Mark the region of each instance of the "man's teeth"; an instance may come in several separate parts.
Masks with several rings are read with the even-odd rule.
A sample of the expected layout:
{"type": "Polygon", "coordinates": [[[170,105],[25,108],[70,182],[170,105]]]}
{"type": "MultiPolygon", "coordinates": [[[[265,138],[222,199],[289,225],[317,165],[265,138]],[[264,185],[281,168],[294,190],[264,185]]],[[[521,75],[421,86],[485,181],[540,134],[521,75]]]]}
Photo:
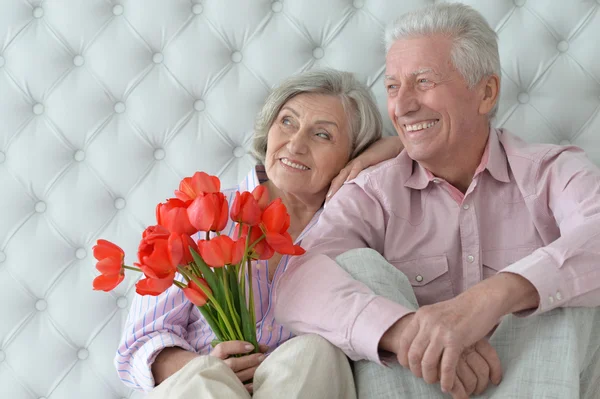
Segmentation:
{"type": "Polygon", "coordinates": [[[407,131],[417,131],[425,129],[434,126],[439,121],[437,120],[433,121],[415,124],[411,125],[405,125],[407,131]]]}
{"type": "Polygon", "coordinates": [[[303,170],[309,170],[309,168],[305,166],[292,162],[285,158],[283,158],[282,157],[281,162],[288,166],[298,169],[303,170]]]}

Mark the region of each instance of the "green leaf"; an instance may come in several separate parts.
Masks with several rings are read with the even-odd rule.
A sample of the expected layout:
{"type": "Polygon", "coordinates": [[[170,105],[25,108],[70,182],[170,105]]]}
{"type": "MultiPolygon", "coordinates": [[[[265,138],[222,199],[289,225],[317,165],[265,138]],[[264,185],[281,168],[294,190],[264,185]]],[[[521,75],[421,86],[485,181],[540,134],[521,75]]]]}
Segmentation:
{"type": "Polygon", "coordinates": [[[191,253],[195,263],[202,275],[207,281],[209,286],[213,292],[215,298],[219,303],[222,308],[226,304],[222,281],[214,272],[195,251],[194,249],[190,248],[191,253]]]}
{"type": "Polygon", "coordinates": [[[224,335],[218,323],[215,321],[210,308],[206,305],[198,307],[202,315],[205,319],[218,340],[223,341],[224,339],[224,335]]]}

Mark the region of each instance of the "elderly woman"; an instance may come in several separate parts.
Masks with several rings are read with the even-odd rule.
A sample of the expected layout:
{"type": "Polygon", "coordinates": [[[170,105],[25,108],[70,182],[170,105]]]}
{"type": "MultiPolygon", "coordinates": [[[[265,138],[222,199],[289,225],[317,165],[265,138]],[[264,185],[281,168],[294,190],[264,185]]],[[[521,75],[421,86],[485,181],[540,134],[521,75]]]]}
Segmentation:
{"type": "MultiPolygon", "coordinates": [[[[276,254],[270,260],[253,262],[253,279],[256,295],[257,335],[261,353],[246,355],[253,350],[252,345],[241,341],[223,342],[212,348],[210,343],[215,337],[197,308],[174,286],[158,297],[135,297],[115,361],[122,381],[130,387],[152,392],[150,398],[249,397],[251,391],[255,397],[273,398],[278,397],[292,398],[301,397],[354,398],[355,391],[348,362],[344,353],[316,335],[296,337],[276,322],[273,317],[272,288],[286,268],[289,257],[276,254]],[[291,375],[285,365],[304,363],[305,376],[291,375]]],[[[254,142],[254,154],[259,163],[238,186],[224,192],[231,202],[237,190],[252,190],[260,184],[267,189],[270,199],[281,198],[288,210],[291,220],[289,232],[297,245],[304,235],[317,221],[326,199],[345,179],[354,177],[363,168],[396,156],[403,147],[397,138],[381,138],[382,123],[380,114],[367,88],[348,73],[331,70],[306,72],[286,80],[270,94],[257,120],[254,142]],[[337,175],[336,185],[331,183],[337,175]]],[[[223,233],[232,234],[233,226],[231,220],[223,233]]]]}

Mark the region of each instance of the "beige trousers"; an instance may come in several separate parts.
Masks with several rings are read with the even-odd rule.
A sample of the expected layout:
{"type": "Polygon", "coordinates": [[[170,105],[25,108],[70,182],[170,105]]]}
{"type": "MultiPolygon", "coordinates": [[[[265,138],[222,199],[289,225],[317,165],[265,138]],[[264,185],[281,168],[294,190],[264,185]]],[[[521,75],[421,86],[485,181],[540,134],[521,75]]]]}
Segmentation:
{"type": "MultiPolygon", "coordinates": [[[[355,399],[356,395],[352,372],[348,360],[343,352],[318,335],[304,335],[292,339],[283,344],[269,355],[256,371],[253,382],[254,390],[253,398],[264,399],[339,399],[355,399]]],[[[220,359],[210,356],[202,356],[192,361],[153,390],[146,398],[153,399],[204,399],[221,398],[232,399],[243,398],[247,399],[251,397],[241,382],[229,367],[220,359]]]]}

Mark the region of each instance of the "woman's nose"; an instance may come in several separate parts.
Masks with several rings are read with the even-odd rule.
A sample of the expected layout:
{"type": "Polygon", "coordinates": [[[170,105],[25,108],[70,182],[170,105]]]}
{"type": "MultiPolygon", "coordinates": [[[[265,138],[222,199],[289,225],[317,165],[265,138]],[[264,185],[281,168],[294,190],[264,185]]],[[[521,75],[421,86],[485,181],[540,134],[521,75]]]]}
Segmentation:
{"type": "Polygon", "coordinates": [[[288,143],[288,150],[292,153],[299,154],[303,154],[307,152],[308,145],[307,142],[307,136],[308,136],[307,132],[301,129],[294,134],[290,139],[288,143]]]}

